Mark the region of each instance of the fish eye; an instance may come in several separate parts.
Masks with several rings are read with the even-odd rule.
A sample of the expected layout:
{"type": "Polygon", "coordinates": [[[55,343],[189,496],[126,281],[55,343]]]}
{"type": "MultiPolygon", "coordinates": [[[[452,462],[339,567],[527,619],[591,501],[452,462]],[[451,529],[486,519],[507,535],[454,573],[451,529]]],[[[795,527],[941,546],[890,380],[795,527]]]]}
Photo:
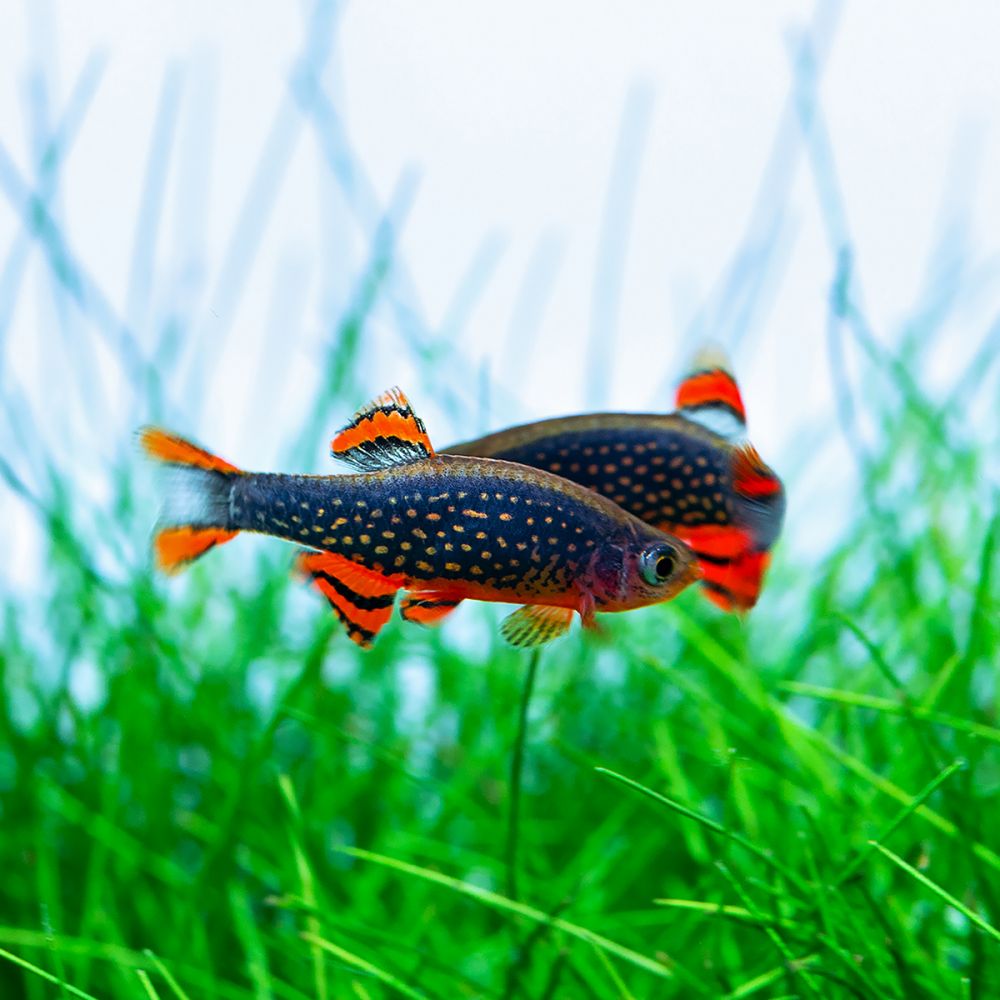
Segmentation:
{"type": "Polygon", "coordinates": [[[663,583],[670,579],[676,568],[678,561],[677,551],[671,546],[666,544],[658,544],[647,549],[643,553],[640,560],[640,566],[643,577],[649,583],[654,585],[663,583]]]}

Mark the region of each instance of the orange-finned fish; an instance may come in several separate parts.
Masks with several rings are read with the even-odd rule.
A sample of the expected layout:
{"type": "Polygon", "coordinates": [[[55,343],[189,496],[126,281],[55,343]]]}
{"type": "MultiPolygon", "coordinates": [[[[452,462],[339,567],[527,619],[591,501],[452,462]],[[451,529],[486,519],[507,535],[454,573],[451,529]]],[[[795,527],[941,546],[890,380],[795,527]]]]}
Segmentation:
{"type": "Polygon", "coordinates": [[[690,546],[701,564],[706,595],[725,610],[745,611],[755,606],[774,544],[780,532],[786,503],[782,482],[745,440],[745,410],[739,390],[722,353],[706,349],[696,357],[692,371],[679,383],[676,414],[594,414],[551,419],[520,426],[449,448],[446,453],[505,459],[553,472],[598,492],[646,522],[676,535],[690,546]]]}
{"type": "Polygon", "coordinates": [[[274,535],[305,546],[297,564],[324,594],[356,643],[366,648],[389,619],[397,590],[407,590],[400,612],[405,620],[428,624],[441,619],[466,598],[524,605],[502,623],[502,635],[515,646],[536,646],[568,630],[574,610],[591,627],[596,612],[626,610],[668,600],[699,576],[696,563],[684,544],[627,513],[608,500],[555,475],[503,461],[435,454],[423,425],[399,390],[394,388],[360,410],[332,442],[332,454],[361,470],[354,474],[323,476],[247,473],[170,432],[148,427],[140,433],[145,452],[176,469],[155,540],[156,561],[167,571],[176,570],[244,530],[274,535]]]}

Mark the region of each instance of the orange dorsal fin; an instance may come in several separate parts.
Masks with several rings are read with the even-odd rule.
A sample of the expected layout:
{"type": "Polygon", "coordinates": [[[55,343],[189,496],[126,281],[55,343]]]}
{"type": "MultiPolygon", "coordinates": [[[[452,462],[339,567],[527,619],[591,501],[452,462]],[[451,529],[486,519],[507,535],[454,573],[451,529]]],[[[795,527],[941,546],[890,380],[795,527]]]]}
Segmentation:
{"type": "Polygon", "coordinates": [[[237,532],[213,527],[176,526],[162,529],[155,535],[154,548],[157,564],[164,572],[175,573],[214,547],[229,541],[236,536],[237,532]]]}
{"type": "Polygon", "coordinates": [[[397,387],[383,393],[366,406],[358,410],[348,425],[335,436],[331,444],[331,454],[363,471],[373,471],[399,464],[412,462],[433,456],[434,451],[423,423],[413,411],[406,397],[397,387]]]}
{"type": "Polygon", "coordinates": [[[573,613],[571,608],[535,605],[527,605],[520,608],[502,622],[500,630],[502,637],[512,646],[526,648],[541,645],[565,633],[569,629],[573,613]]]}
{"type": "Polygon", "coordinates": [[[461,603],[462,598],[452,598],[432,592],[415,592],[408,595],[400,604],[400,613],[404,620],[427,626],[438,624],[461,603]]]}
{"type": "Polygon", "coordinates": [[[689,372],[679,384],[676,397],[676,405],[683,415],[730,440],[740,439],[746,432],[746,415],[741,395],[725,354],[718,348],[711,347],[702,349],[694,357],[689,372]]]}
{"type": "Polygon", "coordinates": [[[140,445],[149,456],[164,463],[200,468],[205,470],[231,474],[241,473],[240,469],[187,440],[163,429],[154,427],[145,427],[140,430],[139,437],[140,445]]]}
{"type": "Polygon", "coordinates": [[[756,450],[747,442],[735,450],[732,466],[733,489],[742,496],[752,500],[770,497],[780,492],[782,488],[780,481],[773,472],[762,460],[756,450]]]}
{"type": "Polygon", "coordinates": [[[297,569],[307,576],[324,596],[347,629],[351,639],[364,648],[368,648],[391,616],[395,595],[402,585],[402,578],[388,577],[337,554],[324,552],[304,551],[298,556],[297,569]]]}

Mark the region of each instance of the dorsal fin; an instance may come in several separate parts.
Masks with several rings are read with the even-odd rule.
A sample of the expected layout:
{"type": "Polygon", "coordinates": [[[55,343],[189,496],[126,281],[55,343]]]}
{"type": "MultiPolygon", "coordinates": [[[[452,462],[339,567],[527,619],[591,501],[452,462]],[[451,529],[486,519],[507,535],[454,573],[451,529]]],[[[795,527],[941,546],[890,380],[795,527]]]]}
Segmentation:
{"type": "Polygon", "coordinates": [[[413,411],[406,397],[398,387],[392,387],[357,412],[349,423],[331,441],[331,454],[363,471],[376,471],[393,465],[412,462],[434,456],[434,451],[423,423],[413,411]]]}
{"type": "Polygon", "coordinates": [[[699,351],[693,359],[689,373],[679,384],[676,399],[676,406],[683,416],[730,440],[742,439],[746,430],[746,415],[740,392],[724,352],[719,347],[706,347],[699,351]]]}

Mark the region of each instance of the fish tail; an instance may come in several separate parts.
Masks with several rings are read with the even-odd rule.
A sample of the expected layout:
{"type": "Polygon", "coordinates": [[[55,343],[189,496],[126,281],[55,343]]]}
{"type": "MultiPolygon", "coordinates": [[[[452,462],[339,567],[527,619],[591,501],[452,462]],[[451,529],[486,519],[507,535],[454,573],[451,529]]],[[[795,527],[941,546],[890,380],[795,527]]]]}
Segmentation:
{"type": "Polygon", "coordinates": [[[146,427],[139,432],[140,445],[147,455],[168,467],[169,473],[164,482],[163,505],[153,544],[157,565],[167,573],[177,572],[213,548],[234,538],[239,531],[232,525],[231,502],[234,481],[243,474],[239,469],[187,440],[162,429],[146,427]]]}

